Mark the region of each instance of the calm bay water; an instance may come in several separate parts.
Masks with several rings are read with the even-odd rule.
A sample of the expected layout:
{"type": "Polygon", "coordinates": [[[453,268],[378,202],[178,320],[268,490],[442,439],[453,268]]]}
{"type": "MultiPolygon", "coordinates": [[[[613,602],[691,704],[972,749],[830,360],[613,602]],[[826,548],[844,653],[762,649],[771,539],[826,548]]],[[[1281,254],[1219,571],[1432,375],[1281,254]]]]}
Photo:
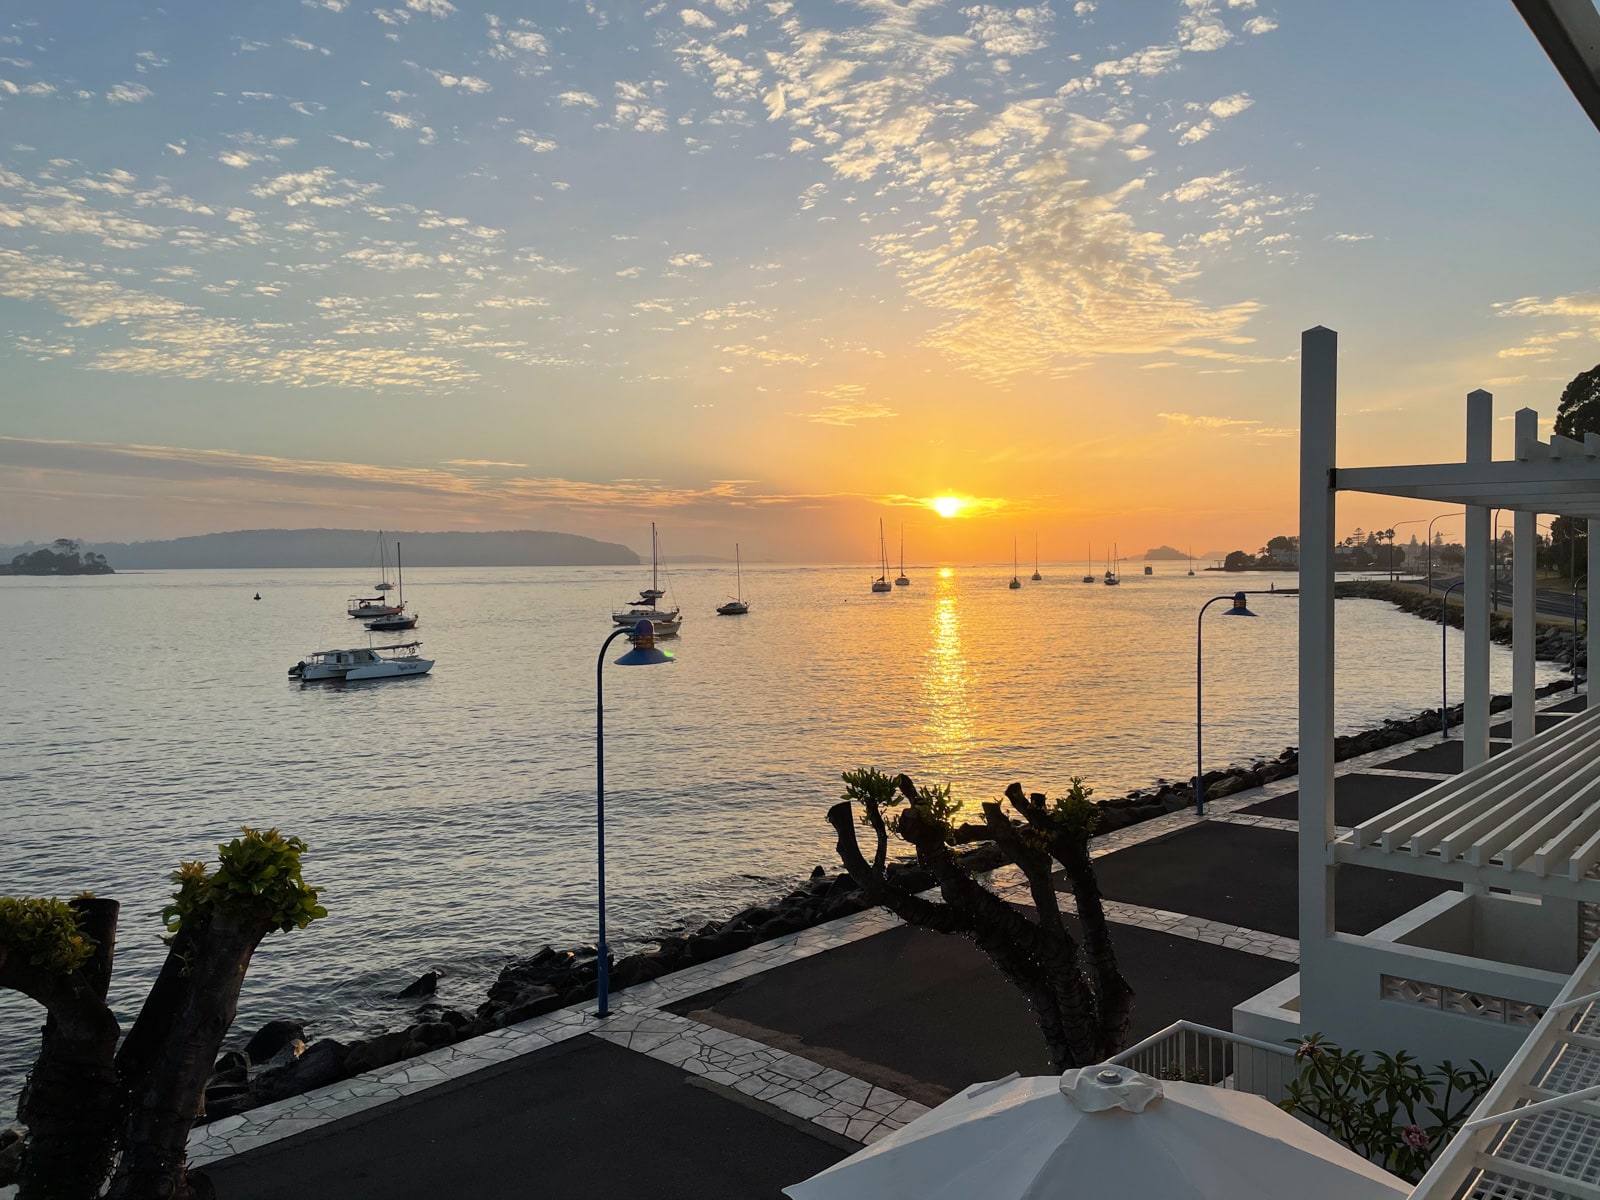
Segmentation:
{"type": "MultiPolygon", "coordinates": [[[[644,584],[639,568],[408,570],[408,602],[423,616],[416,634],[438,666],[423,680],[300,686],[284,672],[308,651],[365,643],[342,609],[367,574],[318,570],[173,572],[59,580],[0,578],[6,685],[0,693],[0,895],[69,895],[85,889],[123,901],[113,998],[126,1025],[163,957],[158,916],[178,860],[208,857],[242,825],[275,826],[310,843],[304,869],[331,914],[305,932],[270,935],[250,968],[236,1033],[278,1016],[303,1020],[319,1035],[353,1036],[404,1023],[413,1009],[392,995],[424,969],[444,969],[440,1000],[470,1010],[506,958],[544,944],[593,940],[594,660],[612,608],[644,584]]],[[[1104,796],[1192,772],[1195,613],[1206,597],[1238,587],[1292,586],[1293,576],[1185,576],[1177,564],[1114,589],[1080,583],[1081,564],[1045,564],[1046,581],[1010,592],[1008,567],[911,568],[912,587],[871,596],[864,568],[753,567],[745,576],[748,617],[712,616],[733,582],[728,568],[676,568],[671,596],[687,613],[673,666],[607,670],[608,881],[614,949],[778,893],[816,864],[835,865],[824,810],[839,796],[839,771],[862,764],[950,782],[969,804],[997,795],[1010,780],[1055,794],[1081,774],[1104,796]]],[[[1207,614],[1207,768],[1278,751],[1295,740],[1295,599],[1261,595],[1253,622],[1207,614]]],[[[1376,601],[1338,605],[1339,729],[1356,730],[1439,703],[1439,630],[1376,601]]],[[[33,1051],[39,1011],[0,992],[0,1098],[13,1094],[33,1051]]],[[[1509,687],[1510,652],[1494,649],[1495,688],[1509,687]]],[[[1459,678],[1459,634],[1450,630],[1452,674],[1459,678]]]]}

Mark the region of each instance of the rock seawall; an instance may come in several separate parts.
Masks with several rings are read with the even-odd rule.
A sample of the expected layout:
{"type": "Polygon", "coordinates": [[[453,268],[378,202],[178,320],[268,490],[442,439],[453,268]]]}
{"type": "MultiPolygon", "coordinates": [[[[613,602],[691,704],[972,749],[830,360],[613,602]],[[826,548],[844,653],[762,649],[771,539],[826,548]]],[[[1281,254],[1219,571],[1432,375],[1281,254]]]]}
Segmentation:
{"type": "MultiPolygon", "coordinates": [[[[1446,605],[1440,597],[1411,587],[1379,580],[1339,581],[1335,586],[1335,599],[1354,598],[1378,599],[1393,604],[1402,610],[1437,624],[1446,605]]],[[[1568,663],[1573,661],[1573,633],[1569,620],[1564,627],[1551,618],[1544,618],[1536,636],[1536,655],[1540,660],[1568,663]]],[[[1512,641],[1511,618],[1493,613],[1490,623],[1490,638],[1496,643],[1509,645],[1512,641]]],[[[1463,614],[1459,603],[1448,607],[1445,617],[1446,623],[1456,628],[1463,627],[1463,614]]],[[[1579,638],[1576,648],[1575,664],[1583,669],[1587,666],[1586,638],[1579,638]]]]}

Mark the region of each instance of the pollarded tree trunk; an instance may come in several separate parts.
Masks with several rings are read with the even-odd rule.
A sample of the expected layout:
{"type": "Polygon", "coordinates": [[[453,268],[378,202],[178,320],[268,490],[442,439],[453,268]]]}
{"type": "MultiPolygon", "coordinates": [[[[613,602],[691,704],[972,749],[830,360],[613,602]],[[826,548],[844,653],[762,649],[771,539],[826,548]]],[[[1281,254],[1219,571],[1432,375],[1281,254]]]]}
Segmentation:
{"type": "Polygon", "coordinates": [[[1103,1061],[1126,1044],[1134,993],[1119,972],[1087,847],[1094,821],[1093,808],[1082,796],[1049,808],[1043,796],[1026,797],[1015,783],[1006,794],[1026,822],[1021,827],[1006,816],[998,803],[983,804],[984,825],[953,827],[903,774],[892,782],[909,803],[899,814],[894,831],[915,848],[919,864],[933,876],[945,903],[937,904],[904,892],[889,881],[884,869],[885,824],[879,807],[883,797],[864,794],[885,780],[845,777],[853,786],[847,797],[862,798],[878,844],[870,866],[859,849],[852,798],[830,808],[828,818],[838,835],[837,848],[842,863],[872,903],[889,909],[912,925],[971,937],[1029,1001],[1053,1062],[1060,1071],[1103,1061]],[[1035,913],[1033,920],[980,884],[961,865],[952,846],[979,841],[993,841],[1026,876],[1035,913]],[[1051,858],[1063,867],[1078,906],[1084,941],[1081,946],[1063,920],[1052,874],[1051,858]]]}
{"type": "Polygon", "coordinates": [[[1120,973],[1089,848],[1090,827],[1063,823],[1052,816],[1043,794],[1024,795],[1020,784],[1013,782],[1006,790],[1006,797],[1034,832],[1043,838],[1049,853],[1061,866],[1071,888],[1083,934],[1083,956],[1099,997],[1103,1041],[1118,1051],[1127,1044],[1135,992],[1120,973]]]}
{"type": "Polygon", "coordinates": [[[186,925],[174,939],[167,961],[118,1061],[130,1088],[130,1107],[121,1162],[109,1193],[111,1200],[181,1200],[194,1195],[186,1175],[186,1144],[189,1131],[201,1111],[205,1088],[222,1042],[236,1014],[239,994],[253,953],[272,926],[262,915],[245,915],[219,908],[186,925]]]}
{"type": "Polygon", "coordinates": [[[118,910],[117,902],[84,897],[69,902],[79,929],[93,947],[88,961],[68,974],[55,974],[0,945],[0,985],[26,994],[45,1007],[47,1014],[41,1049],[27,1084],[19,1115],[28,1128],[19,1175],[19,1200],[90,1200],[98,1196],[111,1167],[125,1106],[125,1093],[113,1064],[120,1028],[105,1001],[111,975],[118,910]]]}

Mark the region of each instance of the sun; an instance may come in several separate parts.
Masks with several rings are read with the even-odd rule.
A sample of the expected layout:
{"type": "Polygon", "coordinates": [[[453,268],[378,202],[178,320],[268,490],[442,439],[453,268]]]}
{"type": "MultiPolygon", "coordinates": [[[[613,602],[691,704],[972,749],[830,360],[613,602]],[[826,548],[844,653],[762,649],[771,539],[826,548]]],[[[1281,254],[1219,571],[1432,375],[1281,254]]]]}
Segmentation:
{"type": "Polygon", "coordinates": [[[964,509],[968,507],[968,502],[960,497],[950,496],[941,496],[925,502],[943,518],[953,518],[961,514],[964,509]]]}

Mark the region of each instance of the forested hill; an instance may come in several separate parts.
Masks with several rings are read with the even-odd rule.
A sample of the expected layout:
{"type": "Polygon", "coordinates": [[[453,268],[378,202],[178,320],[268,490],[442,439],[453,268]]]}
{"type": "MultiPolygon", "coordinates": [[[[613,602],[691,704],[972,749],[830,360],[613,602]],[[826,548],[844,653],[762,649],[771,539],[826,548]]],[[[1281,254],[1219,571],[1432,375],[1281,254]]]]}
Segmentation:
{"type": "MultiPolygon", "coordinates": [[[[377,531],[321,529],[295,530],[246,530],[155,541],[124,543],[80,543],[83,549],[101,555],[120,570],[214,568],[270,568],[365,567],[377,563],[377,531]]],[[[402,543],[406,564],[428,567],[634,565],[641,559],[626,546],[558,532],[521,530],[489,532],[426,532],[384,531],[383,539],[392,560],[395,541],[402,543]]],[[[0,547],[0,562],[10,562],[15,555],[38,548],[31,546],[0,547]]]]}

